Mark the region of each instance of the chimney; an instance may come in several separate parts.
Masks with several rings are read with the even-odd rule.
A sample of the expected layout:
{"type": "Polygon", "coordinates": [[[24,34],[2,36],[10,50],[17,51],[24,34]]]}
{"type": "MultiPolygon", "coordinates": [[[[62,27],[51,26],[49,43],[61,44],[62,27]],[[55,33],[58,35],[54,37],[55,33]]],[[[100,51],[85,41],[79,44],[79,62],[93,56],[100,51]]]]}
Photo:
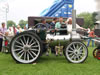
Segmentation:
{"type": "Polygon", "coordinates": [[[75,31],[76,31],[76,10],[72,10],[72,30],[75,31]]]}

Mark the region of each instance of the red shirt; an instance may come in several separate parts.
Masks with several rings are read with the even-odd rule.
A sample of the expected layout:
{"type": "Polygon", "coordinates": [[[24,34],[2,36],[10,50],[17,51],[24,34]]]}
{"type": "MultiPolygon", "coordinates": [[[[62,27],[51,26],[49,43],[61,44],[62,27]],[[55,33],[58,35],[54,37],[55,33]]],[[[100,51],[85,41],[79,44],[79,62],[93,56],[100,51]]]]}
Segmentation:
{"type": "Polygon", "coordinates": [[[95,31],[90,31],[89,33],[89,37],[93,37],[91,38],[95,37],[94,32],[95,31]]]}

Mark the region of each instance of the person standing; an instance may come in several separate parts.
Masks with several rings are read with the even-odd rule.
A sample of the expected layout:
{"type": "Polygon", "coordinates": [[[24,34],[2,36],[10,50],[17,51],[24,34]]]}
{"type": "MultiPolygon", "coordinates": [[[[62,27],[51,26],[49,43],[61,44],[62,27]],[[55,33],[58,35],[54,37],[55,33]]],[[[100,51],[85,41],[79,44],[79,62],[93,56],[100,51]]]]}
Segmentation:
{"type": "Polygon", "coordinates": [[[88,41],[87,46],[88,47],[90,43],[91,40],[92,42],[92,47],[94,47],[94,40],[92,40],[95,36],[94,31],[94,27],[89,33],[88,37],[89,37],[88,41]]]}
{"type": "Polygon", "coordinates": [[[15,36],[17,34],[17,30],[15,26],[13,24],[13,32],[15,36]]]}
{"type": "Polygon", "coordinates": [[[0,53],[2,50],[3,36],[6,35],[7,35],[7,28],[5,28],[5,23],[3,21],[2,26],[0,29],[0,53]]]}
{"type": "Polygon", "coordinates": [[[8,35],[10,36],[14,36],[13,27],[9,27],[8,32],[9,32],[8,35]]]}

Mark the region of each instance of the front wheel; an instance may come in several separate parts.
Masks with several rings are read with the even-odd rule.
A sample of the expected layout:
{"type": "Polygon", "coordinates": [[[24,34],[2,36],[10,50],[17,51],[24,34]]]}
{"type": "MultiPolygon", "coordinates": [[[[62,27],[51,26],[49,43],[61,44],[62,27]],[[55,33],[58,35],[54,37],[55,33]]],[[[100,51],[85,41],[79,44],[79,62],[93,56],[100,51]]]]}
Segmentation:
{"type": "Polygon", "coordinates": [[[88,50],[85,44],[79,41],[74,41],[70,43],[66,48],[64,52],[65,52],[65,56],[68,61],[72,63],[81,63],[85,61],[88,55],[88,50]]]}
{"type": "Polygon", "coordinates": [[[10,46],[11,54],[15,61],[26,64],[32,63],[36,61],[38,59],[42,52],[41,48],[42,49],[41,39],[40,41],[39,37],[35,34],[33,34],[28,32],[25,32],[21,33],[15,36],[12,40],[10,46]]]}
{"type": "Polygon", "coordinates": [[[97,56],[96,55],[99,49],[95,48],[93,52],[93,57],[96,58],[97,56]]]}

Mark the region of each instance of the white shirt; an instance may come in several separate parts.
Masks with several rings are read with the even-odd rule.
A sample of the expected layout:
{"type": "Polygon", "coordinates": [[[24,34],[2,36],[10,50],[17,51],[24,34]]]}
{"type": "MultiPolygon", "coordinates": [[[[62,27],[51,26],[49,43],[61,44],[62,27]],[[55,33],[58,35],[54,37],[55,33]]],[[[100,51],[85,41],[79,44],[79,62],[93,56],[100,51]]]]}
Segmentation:
{"type": "Polygon", "coordinates": [[[14,36],[14,32],[12,26],[10,31],[8,28],[8,36],[14,36]]]}
{"type": "MultiPolygon", "coordinates": [[[[68,32],[72,32],[72,24],[68,24],[67,27],[68,32]]],[[[77,24],[76,24],[76,28],[82,28],[77,24]]]]}
{"type": "Polygon", "coordinates": [[[89,27],[88,29],[88,33],[91,31],[89,27]]]}

